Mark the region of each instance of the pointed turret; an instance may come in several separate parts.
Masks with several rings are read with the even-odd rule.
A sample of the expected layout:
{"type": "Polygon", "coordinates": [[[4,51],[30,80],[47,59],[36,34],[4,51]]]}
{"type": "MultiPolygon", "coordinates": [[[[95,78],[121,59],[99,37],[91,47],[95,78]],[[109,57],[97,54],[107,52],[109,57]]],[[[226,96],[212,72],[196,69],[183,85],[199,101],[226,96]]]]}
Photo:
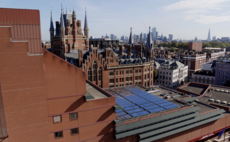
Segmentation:
{"type": "Polygon", "coordinates": [[[84,30],[84,34],[86,37],[86,43],[85,41],[86,45],[86,49],[89,49],[89,31],[87,19],[87,13],[85,9],[85,17],[84,30]]]}
{"type": "Polygon", "coordinates": [[[89,31],[87,19],[87,11],[85,9],[85,17],[84,30],[84,34],[86,37],[87,39],[88,37],[88,31],[89,31]]]}
{"type": "Polygon", "coordinates": [[[151,32],[150,31],[151,27],[149,27],[149,33],[148,34],[146,46],[148,46],[149,50],[153,49],[152,48],[152,43],[151,32]]]}
{"type": "Polygon", "coordinates": [[[64,44],[65,36],[65,29],[64,20],[63,13],[63,9],[61,9],[61,16],[60,27],[59,25],[60,29],[60,34],[62,42],[62,44],[64,44]]]}
{"type": "Polygon", "coordinates": [[[50,34],[50,40],[51,42],[53,35],[54,37],[54,29],[52,15],[52,10],[51,8],[51,12],[50,25],[50,30],[49,28],[50,34]]]}
{"type": "Polygon", "coordinates": [[[132,29],[132,26],[130,29],[130,33],[129,40],[128,44],[133,44],[132,29]]]}

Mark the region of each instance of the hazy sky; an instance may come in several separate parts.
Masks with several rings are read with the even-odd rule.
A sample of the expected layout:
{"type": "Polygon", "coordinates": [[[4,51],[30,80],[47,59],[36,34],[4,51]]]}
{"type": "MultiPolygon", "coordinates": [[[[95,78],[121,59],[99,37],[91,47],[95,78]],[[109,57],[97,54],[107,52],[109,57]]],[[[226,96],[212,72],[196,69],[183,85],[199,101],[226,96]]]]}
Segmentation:
{"type": "Polygon", "coordinates": [[[230,0],[115,0],[111,1],[105,0],[36,0],[0,0],[1,4],[1,7],[10,8],[15,8],[40,9],[42,40],[49,40],[50,6],[53,10],[53,21],[60,20],[61,2],[66,12],[66,6],[68,11],[74,9],[77,15],[77,19],[82,21],[82,27],[84,24],[84,18],[85,6],[87,7],[88,25],[90,30],[89,32],[90,36],[99,37],[106,34],[110,35],[112,33],[118,36],[124,35],[128,36],[130,31],[131,26],[134,34],[139,34],[147,31],[149,26],[156,27],[159,33],[168,36],[168,34],[173,34],[175,39],[194,39],[196,35],[200,39],[207,39],[209,27],[211,30],[211,37],[215,36],[220,37],[230,37],[230,0]],[[145,29],[144,22],[146,26],[145,29]]]}

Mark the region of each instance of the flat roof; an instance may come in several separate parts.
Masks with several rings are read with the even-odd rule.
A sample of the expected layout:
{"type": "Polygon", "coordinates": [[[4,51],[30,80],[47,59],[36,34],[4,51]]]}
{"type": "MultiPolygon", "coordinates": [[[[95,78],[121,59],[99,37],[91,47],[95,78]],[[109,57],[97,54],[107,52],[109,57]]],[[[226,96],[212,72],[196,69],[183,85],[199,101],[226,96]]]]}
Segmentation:
{"type": "Polygon", "coordinates": [[[194,93],[202,95],[205,91],[207,88],[207,86],[198,85],[196,84],[191,84],[190,82],[190,84],[180,88],[180,89],[184,89],[183,90],[191,92],[191,94],[194,93]]]}
{"type": "Polygon", "coordinates": [[[230,107],[228,104],[229,102],[230,104],[230,88],[218,86],[211,86],[211,88],[204,96],[199,98],[200,101],[208,103],[218,104],[218,105],[230,107]],[[222,101],[226,101],[227,102],[226,104],[222,103],[221,103],[222,101]],[[210,99],[214,99],[214,102],[211,102],[210,99]],[[220,101],[220,103],[216,102],[216,100],[220,100],[220,101]]]}
{"type": "Polygon", "coordinates": [[[86,84],[86,92],[92,96],[95,98],[93,99],[99,99],[106,98],[109,97],[105,94],[101,92],[93,86],[91,84],[87,83],[86,84]]]}
{"type": "Polygon", "coordinates": [[[131,85],[129,86],[119,87],[115,87],[106,89],[109,93],[114,95],[116,98],[116,104],[121,106],[123,110],[115,110],[118,119],[122,121],[129,121],[131,120],[138,119],[141,117],[145,117],[177,109],[183,107],[190,105],[176,100],[173,98],[182,98],[185,96],[181,96],[178,92],[173,90],[169,90],[159,87],[154,87],[154,89],[149,91],[146,91],[145,92],[146,88],[138,86],[131,85]],[[165,96],[170,96],[166,98],[168,99],[163,99],[167,97],[165,96]]]}

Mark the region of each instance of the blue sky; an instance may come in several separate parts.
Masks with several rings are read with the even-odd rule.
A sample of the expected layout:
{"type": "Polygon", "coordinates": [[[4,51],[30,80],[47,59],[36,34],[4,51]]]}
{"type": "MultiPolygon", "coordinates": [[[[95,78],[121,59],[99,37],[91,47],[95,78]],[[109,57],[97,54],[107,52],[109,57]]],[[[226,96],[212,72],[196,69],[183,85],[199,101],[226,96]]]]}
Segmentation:
{"type": "Polygon", "coordinates": [[[99,37],[103,35],[112,33],[118,36],[124,35],[128,36],[130,31],[131,26],[133,30],[133,33],[138,34],[147,30],[149,26],[156,27],[159,33],[168,36],[168,34],[173,34],[175,39],[194,39],[196,35],[200,39],[207,39],[209,27],[211,30],[211,37],[215,36],[220,37],[230,37],[230,0],[115,0],[113,1],[103,0],[41,0],[37,1],[33,0],[1,0],[1,7],[10,8],[15,8],[40,9],[42,40],[49,40],[50,6],[53,10],[53,20],[55,21],[60,20],[61,2],[66,12],[66,6],[68,11],[74,9],[77,15],[77,19],[82,21],[82,27],[84,24],[84,18],[85,6],[87,7],[88,25],[90,30],[89,32],[90,36],[99,37]],[[144,22],[146,26],[145,29],[144,22]]]}

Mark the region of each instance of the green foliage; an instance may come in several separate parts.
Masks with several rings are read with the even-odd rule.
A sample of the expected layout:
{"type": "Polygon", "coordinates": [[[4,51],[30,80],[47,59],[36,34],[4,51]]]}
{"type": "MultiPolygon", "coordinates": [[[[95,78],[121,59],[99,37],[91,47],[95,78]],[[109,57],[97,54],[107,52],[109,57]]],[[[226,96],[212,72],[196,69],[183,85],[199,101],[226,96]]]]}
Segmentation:
{"type": "MultiPolygon", "coordinates": [[[[179,48],[179,50],[189,49],[188,48],[188,43],[190,42],[182,42],[180,43],[174,42],[170,43],[163,43],[156,45],[159,47],[168,47],[172,50],[173,47],[178,48],[179,48]]],[[[226,42],[227,41],[222,42],[214,41],[210,41],[212,42],[202,43],[202,48],[209,47],[217,47],[221,48],[230,47],[230,43],[226,42]]]]}
{"type": "Polygon", "coordinates": [[[227,41],[222,42],[214,41],[210,41],[212,42],[204,43],[202,45],[203,48],[208,47],[217,47],[221,48],[228,47],[230,46],[230,43],[225,42],[227,41]]]}
{"type": "Polygon", "coordinates": [[[230,87],[230,80],[228,80],[227,82],[226,80],[225,86],[230,87]]]}
{"type": "Polygon", "coordinates": [[[154,79],[157,79],[158,77],[158,72],[155,68],[154,70],[154,79]]]}

